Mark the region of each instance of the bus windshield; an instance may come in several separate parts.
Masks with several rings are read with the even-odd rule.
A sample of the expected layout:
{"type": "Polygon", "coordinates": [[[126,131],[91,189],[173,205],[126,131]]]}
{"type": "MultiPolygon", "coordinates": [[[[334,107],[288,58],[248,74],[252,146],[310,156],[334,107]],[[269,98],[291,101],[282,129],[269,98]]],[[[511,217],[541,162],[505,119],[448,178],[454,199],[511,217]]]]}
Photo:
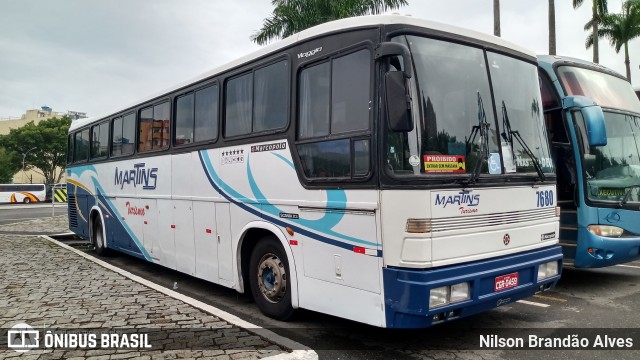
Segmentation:
{"type": "Polygon", "coordinates": [[[536,173],[535,162],[544,173],[554,172],[544,128],[536,67],[532,64],[503,55],[487,52],[480,48],[416,36],[401,36],[393,40],[407,43],[411,51],[415,67],[415,81],[418,94],[412,94],[414,99],[414,130],[408,133],[387,132],[386,155],[386,168],[397,176],[418,176],[431,175],[468,176],[473,173],[478,161],[482,161],[478,174],[500,175],[506,173],[536,173]],[[492,101],[491,85],[495,95],[495,107],[492,101]],[[484,135],[482,127],[488,130],[484,135]]]}
{"type": "Polygon", "coordinates": [[[572,96],[579,95],[588,97],[594,101],[601,107],[617,109],[638,113],[640,113],[640,103],[631,86],[627,81],[609,74],[589,69],[570,66],[561,66],[556,70],[567,95],[572,96]]]}
{"type": "MultiPolygon", "coordinates": [[[[607,145],[596,147],[585,146],[583,157],[586,186],[589,199],[593,201],[636,202],[640,201],[640,116],[604,111],[607,137],[607,145]]],[[[585,129],[580,129],[583,134],[585,129]]]]}

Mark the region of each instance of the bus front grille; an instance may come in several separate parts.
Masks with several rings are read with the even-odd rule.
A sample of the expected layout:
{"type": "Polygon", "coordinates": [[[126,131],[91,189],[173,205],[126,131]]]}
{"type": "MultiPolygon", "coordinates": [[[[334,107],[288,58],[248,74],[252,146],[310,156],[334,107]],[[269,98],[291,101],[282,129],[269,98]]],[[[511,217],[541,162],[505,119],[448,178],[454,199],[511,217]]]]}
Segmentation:
{"type": "Polygon", "coordinates": [[[441,232],[455,230],[469,229],[522,223],[555,218],[555,207],[550,207],[541,209],[525,210],[503,213],[496,213],[484,215],[472,215],[460,217],[451,217],[432,219],[432,232],[441,232]]]}

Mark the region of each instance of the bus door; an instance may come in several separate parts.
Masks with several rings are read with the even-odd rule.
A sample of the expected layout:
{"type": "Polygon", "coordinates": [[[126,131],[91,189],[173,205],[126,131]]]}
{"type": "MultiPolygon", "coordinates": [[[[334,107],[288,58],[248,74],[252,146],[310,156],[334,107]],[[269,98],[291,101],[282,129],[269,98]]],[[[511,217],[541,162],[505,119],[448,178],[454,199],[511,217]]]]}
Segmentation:
{"type": "Polygon", "coordinates": [[[561,105],[560,97],[541,69],[540,74],[541,92],[544,111],[544,116],[553,159],[557,170],[557,192],[558,204],[561,208],[560,225],[560,243],[563,247],[563,254],[570,259],[575,257],[578,235],[577,220],[577,211],[579,199],[578,192],[579,174],[576,167],[576,150],[573,145],[569,131],[570,125],[561,105]]]}

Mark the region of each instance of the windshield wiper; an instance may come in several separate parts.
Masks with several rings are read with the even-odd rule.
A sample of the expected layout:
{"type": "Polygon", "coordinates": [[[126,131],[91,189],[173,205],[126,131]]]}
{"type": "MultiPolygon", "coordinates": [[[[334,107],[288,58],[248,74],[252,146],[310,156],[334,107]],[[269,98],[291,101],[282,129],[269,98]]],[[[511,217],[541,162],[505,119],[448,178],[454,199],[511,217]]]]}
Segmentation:
{"type": "Polygon", "coordinates": [[[533,153],[530,149],[526,144],[524,140],[520,134],[518,130],[512,130],[505,103],[506,102],[502,101],[502,105],[503,125],[504,130],[501,134],[502,138],[506,141],[511,144],[512,149],[512,153],[515,155],[513,151],[513,138],[515,137],[525,152],[531,159],[533,163],[535,169],[539,176],[542,182],[546,180],[544,173],[537,159],[533,153]]]}
{"type": "Polygon", "coordinates": [[[479,177],[482,168],[482,164],[487,160],[489,155],[488,142],[488,132],[490,126],[486,118],[486,114],[484,108],[482,98],[478,90],[477,94],[478,112],[478,122],[479,124],[472,127],[472,131],[470,137],[469,144],[473,144],[478,133],[480,134],[481,144],[480,154],[481,152],[481,158],[476,163],[471,178],[463,180],[461,183],[466,186],[475,183],[479,177]]]}
{"type": "Polygon", "coordinates": [[[619,203],[619,207],[621,208],[622,207],[628,202],[631,195],[633,189],[636,188],[640,188],[640,184],[635,184],[637,185],[632,185],[626,188],[625,194],[619,203]]]}

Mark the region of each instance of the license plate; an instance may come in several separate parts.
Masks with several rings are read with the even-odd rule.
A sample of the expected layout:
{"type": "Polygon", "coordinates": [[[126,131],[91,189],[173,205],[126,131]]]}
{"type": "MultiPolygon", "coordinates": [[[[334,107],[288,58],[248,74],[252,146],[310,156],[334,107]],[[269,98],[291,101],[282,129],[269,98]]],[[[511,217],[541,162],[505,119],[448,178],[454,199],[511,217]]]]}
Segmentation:
{"type": "Polygon", "coordinates": [[[512,288],[518,285],[518,274],[517,272],[515,273],[507,274],[505,275],[499,276],[495,278],[494,289],[495,293],[496,292],[512,288]]]}

